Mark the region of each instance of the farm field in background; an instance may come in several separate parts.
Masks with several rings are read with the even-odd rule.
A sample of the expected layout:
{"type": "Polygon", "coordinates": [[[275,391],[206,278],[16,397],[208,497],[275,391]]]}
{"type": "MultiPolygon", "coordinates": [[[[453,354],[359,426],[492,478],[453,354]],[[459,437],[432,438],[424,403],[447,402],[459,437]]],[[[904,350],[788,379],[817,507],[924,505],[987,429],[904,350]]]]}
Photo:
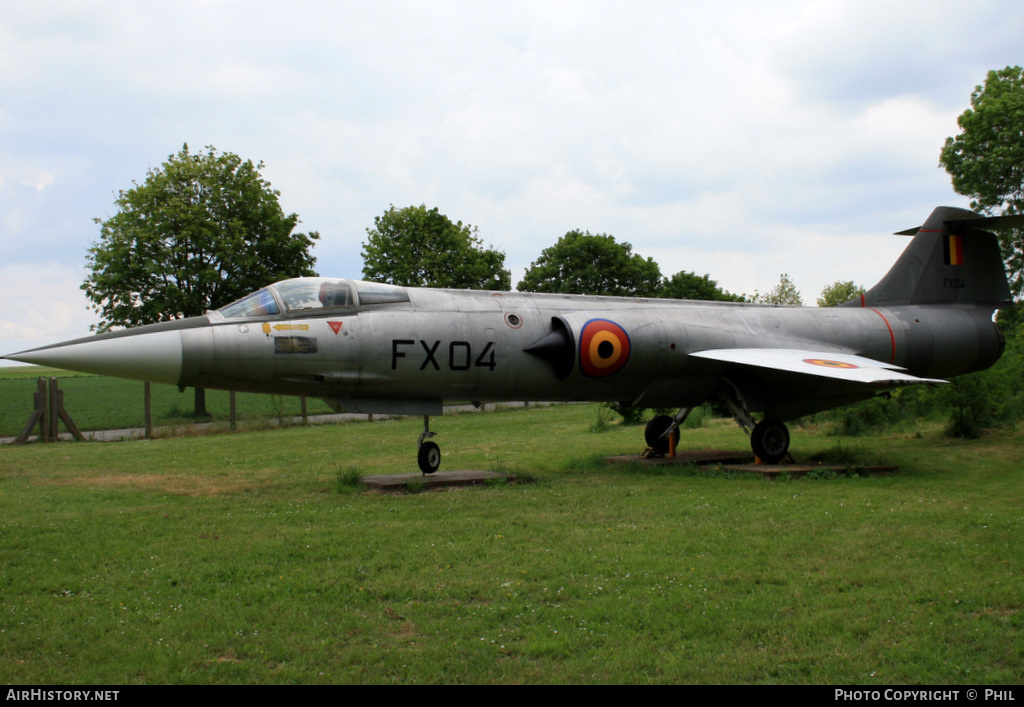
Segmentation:
{"type": "MultiPolygon", "coordinates": [[[[142,427],[144,423],[144,384],[138,381],[73,373],[36,367],[12,367],[0,370],[0,436],[14,437],[20,434],[32,414],[33,396],[39,377],[58,377],[60,389],[64,392],[65,405],[76,425],[83,431],[142,427]]],[[[209,418],[196,418],[193,414],[194,395],[192,388],[180,393],[175,386],[155,384],[151,385],[153,426],[182,426],[197,422],[228,422],[230,416],[229,395],[226,391],[208,390],[206,395],[209,418]]],[[[237,418],[241,421],[276,420],[301,415],[301,403],[298,397],[238,393],[236,397],[237,418]]],[[[332,410],[319,398],[307,398],[308,415],[331,414],[332,410]]]]}

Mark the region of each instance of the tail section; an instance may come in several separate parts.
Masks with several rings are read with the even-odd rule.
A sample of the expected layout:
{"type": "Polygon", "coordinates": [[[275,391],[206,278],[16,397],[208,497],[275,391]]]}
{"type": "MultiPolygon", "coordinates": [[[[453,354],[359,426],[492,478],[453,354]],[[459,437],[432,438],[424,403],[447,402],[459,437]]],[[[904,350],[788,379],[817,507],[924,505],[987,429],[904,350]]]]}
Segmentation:
{"type": "Polygon", "coordinates": [[[1024,216],[986,217],[967,210],[949,207],[937,207],[922,226],[904,231],[897,235],[913,235],[913,240],[881,281],[847,306],[890,306],[936,304],[989,304],[995,308],[1010,303],[1011,297],[997,238],[985,229],[1013,226],[1024,226],[1024,216]]]}

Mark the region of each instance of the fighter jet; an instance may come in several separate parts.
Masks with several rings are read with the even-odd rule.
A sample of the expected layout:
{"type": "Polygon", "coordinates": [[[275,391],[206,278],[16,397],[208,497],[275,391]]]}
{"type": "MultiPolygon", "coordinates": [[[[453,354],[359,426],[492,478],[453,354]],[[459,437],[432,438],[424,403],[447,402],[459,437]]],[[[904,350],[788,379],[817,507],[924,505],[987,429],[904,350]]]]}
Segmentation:
{"type": "Polygon", "coordinates": [[[418,463],[424,474],[436,472],[442,460],[429,417],[442,414],[445,401],[609,401],[633,407],[680,409],[675,416],[661,415],[649,422],[644,436],[649,447],[664,454],[691,409],[707,401],[723,401],[749,435],[753,453],[768,464],[787,457],[790,439],[785,421],[866,399],[897,386],[942,383],[948,377],[989,368],[1003,352],[1004,340],[993,320],[994,311],[1011,299],[996,237],[986,229],[1024,225],[1024,216],[986,217],[961,209],[940,207],[919,227],[900,233],[914,238],[883,279],[860,297],[837,309],[659,299],[415,288],[319,277],[283,280],[206,315],[106,333],[8,355],[9,359],[65,369],[191,387],[321,397],[336,411],[424,416],[424,429],[418,440],[418,463]]]}

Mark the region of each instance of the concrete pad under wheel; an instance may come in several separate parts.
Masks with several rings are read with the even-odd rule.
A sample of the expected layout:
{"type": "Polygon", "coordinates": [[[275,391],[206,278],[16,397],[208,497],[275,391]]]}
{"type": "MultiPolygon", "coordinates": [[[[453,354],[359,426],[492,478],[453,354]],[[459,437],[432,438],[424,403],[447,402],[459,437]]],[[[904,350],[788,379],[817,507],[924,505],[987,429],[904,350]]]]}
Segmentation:
{"type": "Polygon", "coordinates": [[[639,463],[647,465],[672,464],[711,464],[742,463],[751,459],[751,455],[747,453],[738,453],[734,451],[708,449],[704,450],[677,450],[675,457],[661,456],[644,457],[636,455],[627,455],[608,457],[607,460],[612,463],[639,463]]]}
{"type": "Polygon", "coordinates": [[[812,473],[830,472],[835,474],[856,475],[864,476],[869,475],[882,475],[896,472],[898,467],[891,465],[869,465],[815,464],[722,464],[722,470],[760,474],[763,478],[770,480],[784,474],[796,478],[812,473]]]}
{"type": "Polygon", "coordinates": [[[716,464],[719,470],[758,474],[764,478],[770,480],[784,474],[794,478],[816,472],[831,472],[835,474],[879,475],[893,473],[899,469],[893,465],[804,464],[795,463],[771,464],[748,463],[751,455],[732,451],[708,449],[710,450],[677,450],[675,457],[659,456],[644,457],[636,455],[627,455],[608,457],[609,463],[636,463],[644,465],[703,465],[716,464]]]}
{"type": "Polygon", "coordinates": [[[504,482],[513,483],[529,481],[528,477],[497,472],[477,470],[460,470],[456,471],[439,471],[429,475],[420,473],[376,475],[363,477],[360,481],[372,490],[394,492],[406,492],[412,489],[421,490],[429,490],[470,486],[504,482]]]}

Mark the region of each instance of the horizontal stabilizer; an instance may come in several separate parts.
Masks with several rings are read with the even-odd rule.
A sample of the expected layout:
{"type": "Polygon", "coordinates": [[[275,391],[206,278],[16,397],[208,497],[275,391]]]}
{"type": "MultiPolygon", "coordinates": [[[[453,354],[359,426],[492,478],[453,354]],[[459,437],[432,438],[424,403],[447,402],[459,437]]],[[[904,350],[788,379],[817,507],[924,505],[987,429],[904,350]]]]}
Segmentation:
{"type": "Polygon", "coordinates": [[[867,384],[886,384],[899,385],[929,383],[946,383],[941,379],[920,378],[906,373],[898,366],[851,354],[792,349],[750,348],[717,349],[694,352],[691,356],[727,363],[806,375],[836,379],[867,384]]]}
{"type": "MultiPolygon", "coordinates": [[[[971,216],[955,218],[948,218],[944,220],[948,227],[950,232],[955,233],[960,229],[956,227],[973,228],[984,230],[1011,228],[1024,228],[1024,215],[1019,214],[995,216],[981,216],[970,211],[971,216]]],[[[914,236],[925,227],[920,226],[898,232],[894,235],[914,236]]]]}

